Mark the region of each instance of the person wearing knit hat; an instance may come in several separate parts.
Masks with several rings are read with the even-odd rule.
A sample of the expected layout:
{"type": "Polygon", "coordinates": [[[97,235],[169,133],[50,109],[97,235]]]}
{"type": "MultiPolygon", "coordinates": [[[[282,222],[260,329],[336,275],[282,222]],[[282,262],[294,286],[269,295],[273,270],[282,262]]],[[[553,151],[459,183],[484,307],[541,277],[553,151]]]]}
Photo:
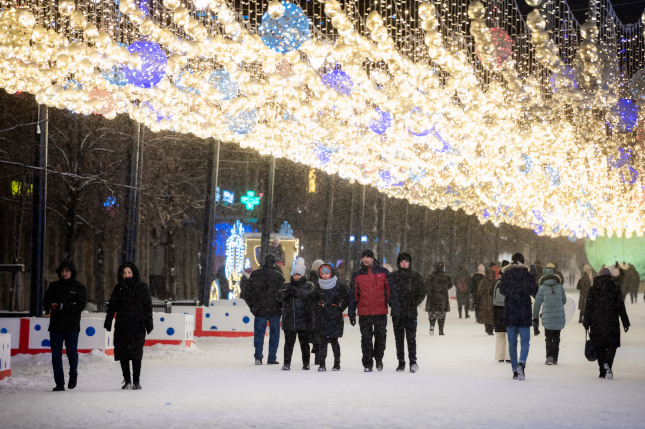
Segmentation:
{"type": "Polygon", "coordinates": [[[425,287],[427,291],[427,296],[425,310],[428,314],[430,325],[430,335],[434,335],[434,328],[436,322],[439,328],[439,335],[444,335],[444,328],[446,317],[446,313],[450,311],[449,296],[449,291],[452,287],[452,282],[449,276],[445,272],[445,264],[440,261],[435,263],[434,271],[425,278],[425,287]]]}
{"type": "Polygon", "coordinates": [[[583,273],[581,277],[578,281],[576,287],[580,292],[578,304],[579,314],[579,323],[583,323],[583,319],[585,308],[586,301],[588,294],[589,290],[593,283],[593,274],[592,267],[586,263],[583,268],[583,273]]]}
{"type": "Polygon", "coordinates": [[[613,379],[613,363],[617,349],[620,345],[620,321],[626,333],[631,325],[627,314],[623,297],[608,267],[603,267],[593,281],[593,285],[590,289],[587,297],[583,322],[584,329],[589,331],[589,336],[597,353],[600,378],[613,379]]]}
{"type": "Polygon", "coordinates": [[[280,321],[282,310],[282,304],[276,300],[276,293],[284,283],[284,278],[281,272],[276,266],[276,256],[269,252],[265,257],[263,265],[250,274],[247,288],[243,296],[251,312],[254,316],[254,356],[256,365],[262,365],[264,338],[269,324],[269,350],[267,364],[278,364],[277,356],[280,334],[280,321]]]}
{"type": "Polygon", "coordinates": [[[389,271],[380,266],[379,262],[374,257],[374,251],[367,249],[362,252],[361,265],[359,269],[353,273],[350,286],[349,307],[348,313],[351,326],[356,325],[356,316],[358,312],[361,335],[362,362],[365,372],[371,372],[375,361],[378,372],[383,369],[383,359],[386,343],[386,333],[388,309],[389,304],[393,315],[397,315],[399,311],[399,304],[396,292],[395,284],[389,271]]]}
{"type": "Polygon", "coordinates": [[[313,308],[314,328],[315,341],[317,345],[317,361],[319,365],[318,372],[326,371],[326,359],[329,343],[331,346],[334,357],[333,371],[339,371],[341,353],[338,338],[342,337],[344,328],[343,311],[347,308],[349,300],[349,291],[336,277],[330,264],[321,264],[318,271],[320,278],[317,285],[315,285],[311,300],[313,308]]]}
{"type": "Polygon", "coordinates": [[[301,349],[303,370],[309,370],[310,366],[310,357],[309,334],[311,327],[311,310],[309,302],[310,296],[314,289],[313,284],[307,281],[306,273],[306,269],[304,265],[295,265],[289,282],[284,284],[278,291],[275,296],[277,301],[282,302],[282,328],[285,336],[284,349],[284,361],[282,371],[289,371],[291,368],[291,361],[296,338],[298,339],[301,349]]]}
{"type": "Polygon", "coordinates": [[[525,371],[530,344],[530,329],[533,324],[531,296],[535,296],[537,292],[537,284],[535,279],[529,271],[529,267],[524,264],[524,257],[520,252],[513,254],[511,263],[502,269],[499,291],[504,295],[504,317],[506,326],[511,363],[513,374],[513,379],[525,380],[525,371]],[[520,336],[520,354],[518,359],[517,341],[520,336]]]}
{"type": "Polygon", "coordinates": [[[392,315],[392,320],[395,339],[397,357],[399,364],[396,371],[402,373],[405,369],[405,341],[407,341],[409,364],[410,372],[416,372],[418,368],[416,350],[417,313],[417,308],[425,298],[425,290],[422,276],[418,273],[412,270],[412,258],[409,253],[401,252],[397,258],[397,270],[391,275],[397,288],[397,296],[399,300],[400,308],[399,315],[392,315]]]}
{"type": "MultiPolygon", "coordinates": [[[[485,275],[485,268],[484,264],[478,264],[476,273],[471,276],[469,280],[469,290],[471,306],[471,310],[475,312],[475,319],[479,313],[480,309],[480,305],[479,296],[477,292],[480,282],[484,279],[485,275]]],[[[466,316],[467,318],[470,316],[466,316]]]]}
{"type": "Polygon", "coordinates": [[[65,344],[66,352],[70,367],[68,389],[75,389],[77,382],[78,355],[77,349],[80,327],[81,313],[84,309],[86,304],[86,287],[76,280],[77,272],[75,265],[71,260],[63,260],[56,271],[59,279],[50,283],[43,299],[43,307],[50,318],[49,327],[52,365],[54,374],[55,386],[52,391],[65,391],[65,381],[62,358],[63,344],[65,344]]]}

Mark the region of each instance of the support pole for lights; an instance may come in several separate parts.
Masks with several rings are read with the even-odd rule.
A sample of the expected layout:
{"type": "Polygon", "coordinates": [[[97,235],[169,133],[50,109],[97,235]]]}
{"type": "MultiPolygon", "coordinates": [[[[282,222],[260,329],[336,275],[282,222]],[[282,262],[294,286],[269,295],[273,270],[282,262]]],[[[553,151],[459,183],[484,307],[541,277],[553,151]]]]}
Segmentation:
{"type": "Polygon", "coordinates": [[[48,145],[48,109],[47,105],[39,104],[39,119],[37,126],[37,133],[39,133],[39,147],[35,154],[36,160],[35,164],[38,168],[34,174],[32,225],[31,279],[30,302],[30,317],[42,317],[43,310],[44,282],[45,249],[46,229],[47,185],[48,145]]]}
{"type": "Polygon", "coordinates": [[[264,264],[264,259],[268,253],[269,248],[270,234],[273,228],[272,216],[273,208],[273,196],[275,177],[275,172],[276,164],[275,157],[271,156],[269,163],[269,172],[267,181],[265,202],[263,212],[263,218],[261,240],[261,250],[260,265],[264,264]]]}
{"type": "Polygon", "coordinates": [[[200,305],[208,305],[210,300],[210,288],[212,276],[213,254],[214,228],[215,218],[217,214],[217,205],[216,198],[218,182],[218,178],[221,142],[217,140],[214,145],[210,145],[210,155],[208,163],[208,170],[207,185],[203,240],[204,240],[201,255],[201,272],[199,292],[200,305]]]}
{"type": "Polygon", "coordinates": [[[330,180],[328,198],[327,215],[325,229],[325,235],[323,255],[325,262],[329,262],[331,258],[332,235],[333,221],[334,196],[335,186],[335,176],[331,176],[330,180]]]}
{"type": "Polygon", "coordinates": [[[127,210],[128,216],[124,232],[124,236],[121,257],[121,263],[130,262],[136,263],[136,251],[138,238],[139,216],[139,194],[138,187],[140,186],[139,179],[139,173],[141,149],[141,137],[142,129],[141,124],[135,121],[134,137],[130,157],[129,184],[129,190],[127,210]]]}

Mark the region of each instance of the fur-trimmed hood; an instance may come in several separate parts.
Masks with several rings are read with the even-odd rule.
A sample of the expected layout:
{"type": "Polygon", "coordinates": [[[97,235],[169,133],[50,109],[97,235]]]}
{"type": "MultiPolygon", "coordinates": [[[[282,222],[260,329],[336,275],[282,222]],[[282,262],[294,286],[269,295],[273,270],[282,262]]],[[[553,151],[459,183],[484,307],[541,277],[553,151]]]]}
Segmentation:
{"type": "Polygon", "coordinates": [[[512,263],[506,266],[507,267],[502,268],[501,272],[504,273],[508,272],[509,270],[516,269],[525,269],[530,272],[530,267],[526,265],[518,263],[512,263]]]}

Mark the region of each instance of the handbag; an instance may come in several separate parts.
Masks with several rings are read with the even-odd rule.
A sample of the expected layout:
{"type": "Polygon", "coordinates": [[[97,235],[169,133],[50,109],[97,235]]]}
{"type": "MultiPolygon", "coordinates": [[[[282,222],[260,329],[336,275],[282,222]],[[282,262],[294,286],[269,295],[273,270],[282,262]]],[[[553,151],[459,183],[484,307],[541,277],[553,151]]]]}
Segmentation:
{"type": "Polygon", "coordinates": [[[595,348],[590,338],[589,339],[587,335],[589,331],[585,330],[585,336],[586,340],[585,345],[585,357],[586,357],[588,361],[596,361],[597,359],[597,353],[595,348]]]}

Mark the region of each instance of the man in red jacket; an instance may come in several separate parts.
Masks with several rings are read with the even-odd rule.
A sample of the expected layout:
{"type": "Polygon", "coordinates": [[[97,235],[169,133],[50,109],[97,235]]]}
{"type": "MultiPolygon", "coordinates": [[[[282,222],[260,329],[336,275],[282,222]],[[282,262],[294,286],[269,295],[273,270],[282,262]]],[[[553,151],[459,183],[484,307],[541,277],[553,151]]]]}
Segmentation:
{"type": "Polygon", "coordinates": [[[389,304],[393,317],[398,314],[399,304],[396,295],[395,286],[389,271],[381,267],[374,255],[373,250],[367,249],[361,255],[361,267],[353,274],[350,287],[350,298],[348,315],[352,326],[356,325],[356,313],[358,307],[359,323],[361,334],[362,361],[365,372],[371,372],[373,367],[373,360],[376,360],[376,367],[379,372],[383,369],[383,359],[386,343],[386,332],[388,309],[389,304]]]}

